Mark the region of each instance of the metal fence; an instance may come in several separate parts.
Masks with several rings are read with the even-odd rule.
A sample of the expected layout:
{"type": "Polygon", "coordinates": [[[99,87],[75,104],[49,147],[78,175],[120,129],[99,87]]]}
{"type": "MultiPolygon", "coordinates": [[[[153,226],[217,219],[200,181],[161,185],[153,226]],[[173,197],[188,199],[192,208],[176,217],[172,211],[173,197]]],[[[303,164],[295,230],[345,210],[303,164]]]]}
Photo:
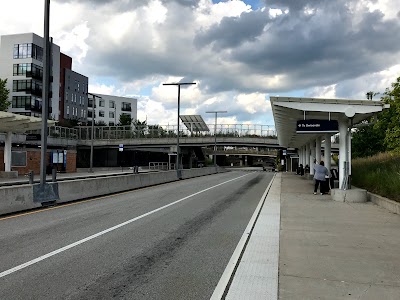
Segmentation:
{"type": "MultiPolygon", "coordinates": [[[[128,126],[94,126],[94,139],[106,140],[115,139],[153,138],[172,138],[177,137],[177,125],[148,125],[140,128],[136,128],[128,126]]],[[[276,132],[274,126],[270,125],[259,125],[237,124],[222,124],[217,126],[216,131],[216,135],[220,137],[267,137],[276,138],[276,132]]],[[[215,125],[208,125],[209,131],[198,132],[180,128],[180,137],[201,137],[214,136],[214,129],[215,125]]],[[[86,126],[84,127],[77,127],[78,138],[82,140],[90,140],[92,128],[91,126],[86,126]]]]}
{"type": "MultiPolygon", "coordinates": [[[[177,125],[148,125],[138,128],[127,126],[94,126],[94,139],[99,140],[132,139],[139,138],[177,138],[177,125]]],[[[205,137],[214,136],[214,129],[215,131],[217,137],[265,137],[276,138],[276,132],[274,126],[270,125],[229,124],[225,124],[217,125],[216,130],[214,128],[215,124],[207,125],[210,130],[201,132],[191,131],[185,128],[180,127],[180,137],[205,137]]],[[[48,129],[48,137],[87,140],[91,140],[92,132],[92,126],[83,126],[72,128],[57,126],[50,126],[48,129]]],[[[40,133],[40,129],[34,131],[30,131],[30,133],[40,133]]]]}

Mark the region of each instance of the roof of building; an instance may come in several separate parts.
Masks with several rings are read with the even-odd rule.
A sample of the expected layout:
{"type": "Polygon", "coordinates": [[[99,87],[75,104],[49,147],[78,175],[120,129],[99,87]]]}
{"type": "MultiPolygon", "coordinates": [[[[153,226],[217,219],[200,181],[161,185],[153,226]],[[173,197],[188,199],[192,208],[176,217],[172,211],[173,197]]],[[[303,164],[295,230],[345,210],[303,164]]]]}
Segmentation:
{"type": "MultiPolygon", "coordinates": [[[[23,133],[29,130],[36,130],[41,128],[42,118],[27,116],[6,112],[0,111],[0,132],[4,133],[8,132],[19,133],[23,133]]],[[[56,121],[48,120],[48,125],[54,125],[56,121]]]]}
{"type": "Polygon", "coordinates": [[[356,124],[389,106],[381,101],[361,100],[339,99],[305,98],[279,97],[271,96],[270,98],[279,144],[285,147],[293,147],[298,148],[319,137],[325,135],[325,133],[297,133],[297,121],[304,120],[341,120],[348,117],[345,115],[354,115],[352,123],[356,124]]]}

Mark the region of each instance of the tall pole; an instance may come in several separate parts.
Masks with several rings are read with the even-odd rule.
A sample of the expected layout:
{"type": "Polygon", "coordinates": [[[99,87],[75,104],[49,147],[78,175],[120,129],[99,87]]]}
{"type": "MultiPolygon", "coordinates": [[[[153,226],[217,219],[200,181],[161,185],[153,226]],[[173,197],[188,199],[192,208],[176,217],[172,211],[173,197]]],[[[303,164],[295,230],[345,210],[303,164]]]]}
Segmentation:
{"type": "Polygon", "coordinates": [[[217,135],[216,137],[217,130],[216,132],[217,126],[217,117],[218,113],[227,113],[227,111],[206,111],[206,113],[214,113],[215,115],[214,135],[214,167],[217,167],[216,159],[217,145],[217,135]]]}
{"type": "Polygon", "coordinates": [[[193,85],[197,83],[191,82],[181,82],[179,83],[165,83],[162,85],[174,85],[178,86],[178,105],[177,112],[178,110],[177,119],[177,151],[176,162],[177,176],[180,180],[182,178],[181,173],[181,167],[180,160],[181,162],[180,155],[179,135],[180,133],[180,89],[181,85],[193,85]]]}
{"type": "Polygon", "coordinates": [[[50,11],[50,0],[45,0],[44,21],[44,43],[43,70],[43,76],[42,99],[42,115],[41,138],[41,155],[40,178],[40,185],[44,185],[46,182],[46,166],[47,162],[46,158],[47,154],[47,139],[48,123],[47,125],[49,98],[48,100],[49,92],[50,63],[50,56],[49,33],[50,11]]]}
{"type": "MultiPolygon", "coordinates": [[[[90,160],[90,168],[89,172],[92,173],[93,173],[93,166],[94,148],[94,129],[95,117],[96,99],[96,95],[91,93],[88,93],[89,96],[90,94],[93,98],[92,107],[92,113],[91,132],[91,141],[90,160]]],[[[98,98],[102,98],[98,96],[97,96],[98,98]]]]}

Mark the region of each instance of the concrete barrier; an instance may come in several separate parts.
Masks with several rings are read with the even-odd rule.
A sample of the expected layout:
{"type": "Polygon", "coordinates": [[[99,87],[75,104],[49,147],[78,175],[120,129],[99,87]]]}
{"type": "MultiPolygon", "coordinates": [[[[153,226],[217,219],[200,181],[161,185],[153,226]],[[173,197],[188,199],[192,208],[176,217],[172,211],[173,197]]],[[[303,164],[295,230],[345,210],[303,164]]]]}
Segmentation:
{"type": "MultiPolygon", "coordinates": [[[[59,199],[56,203],[62,203],[89,198],[112,194],[125,191],[133,190],[138,188],[156,185],[180,180],[177,177],[177,173],[174,169],[173,171],[164,171],[152,173],[129,174],[125,174],[102,177],[92,177],[84,179],[80,178],[71,180],[58,182],[59,199]]],[[[33,203],[33,185],[19,185],[17,186],[0,187],[0,215],[10,213],[41,207],[41,203],[33,203]]],[[[218,172],[228,172],[222,168],[209,167],[205,168],[182,170],[182,179],[186,179],[196,177],[214,174],[218,172]]]]}
{"type": "Polygon", "coordinates": [[[41,203],[34,203],[33,198],[32,185],[26,185],[3,187],[0,188],[0,214],[4,214],[36,208],[41,207],[41,203]]]}

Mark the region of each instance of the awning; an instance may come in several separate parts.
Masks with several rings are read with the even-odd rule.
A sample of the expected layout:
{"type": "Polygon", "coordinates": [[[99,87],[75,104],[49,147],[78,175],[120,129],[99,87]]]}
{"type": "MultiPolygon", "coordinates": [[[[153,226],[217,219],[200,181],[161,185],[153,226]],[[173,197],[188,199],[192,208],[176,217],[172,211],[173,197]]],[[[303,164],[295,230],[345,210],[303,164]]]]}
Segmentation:
{"type": "MultiPolygon", "coordinates": [[[[0,133],[6,133],[10,132],[15,133],[23,133],[29,130],[37,130],[41,128],[42,119],[40,118],[15,114],[13,113],[0,111],[0,133]]],[[[50,126],[55,124],[55,121],[52,120],[48,120],[48,125],[50,126]]]]}
{"type": "Polygon", "coordinates": [[[381,111],[389,106],[381,101],[363,100],[338,99],[306,98],[278,97],[274,96],[270,98],[279,144],[284,147],[291,148],[299,148],[320,136],[325,136],[325,133],[297,133],[297,121],[306,120],[339,120],[348,117],[345,115],[354,115],[352,123],[356,124],[376,113],[381,111]]]}

